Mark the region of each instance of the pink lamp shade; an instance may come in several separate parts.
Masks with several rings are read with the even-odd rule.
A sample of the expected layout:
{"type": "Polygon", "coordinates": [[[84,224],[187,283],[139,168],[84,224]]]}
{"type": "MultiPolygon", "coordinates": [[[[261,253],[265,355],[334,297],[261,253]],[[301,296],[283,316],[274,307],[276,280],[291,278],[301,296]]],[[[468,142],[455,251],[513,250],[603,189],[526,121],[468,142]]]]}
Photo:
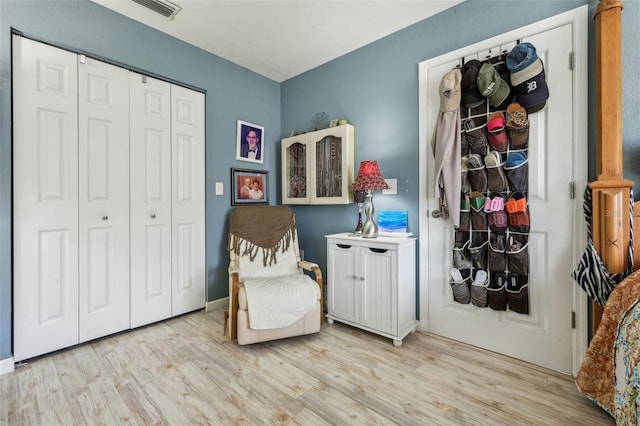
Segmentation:
{"type": "Polygon", "coordinates": [[[352,189],[355,191],[364,191],[375,190],[390,189],[380,172],[377,162],[378,161],[368,160],[361,162],[358,175],[353,185],[352,189]]]}

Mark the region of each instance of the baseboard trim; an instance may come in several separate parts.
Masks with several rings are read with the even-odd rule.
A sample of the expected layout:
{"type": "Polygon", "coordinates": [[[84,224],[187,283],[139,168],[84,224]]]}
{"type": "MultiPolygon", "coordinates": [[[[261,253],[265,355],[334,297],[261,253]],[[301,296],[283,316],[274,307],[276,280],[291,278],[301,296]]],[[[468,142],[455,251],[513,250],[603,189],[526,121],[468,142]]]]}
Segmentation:
{"type": "Polygon", "coordinates": [[[215,300],[207,302],[206,301],[205,307],[205,311],[208,312],[215,309],[224,307],[228,306],[229,302],[229,298],[225,296],[225,298],[215,300]]]}
{"type": "Polygon", "coordinates": [[[14,366],[14,361],[13,357],[12,357],[1,360],[0,361],[0,376],[4,374],[10,373],[14,371],[15,367],[14,366]]]}

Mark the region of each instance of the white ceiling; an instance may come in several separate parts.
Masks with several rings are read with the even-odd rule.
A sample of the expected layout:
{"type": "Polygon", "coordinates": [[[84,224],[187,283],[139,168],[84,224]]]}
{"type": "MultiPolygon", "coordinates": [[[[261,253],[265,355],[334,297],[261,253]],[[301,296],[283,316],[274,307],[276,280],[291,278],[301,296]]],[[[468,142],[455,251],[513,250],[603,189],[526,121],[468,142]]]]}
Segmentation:
{"type": "Polygon", "coordinates": [[[119,13],[191,44],[276,81],[281,82],[343,55],[458,4],[464,0],[353,0],[349,1],[329,0],[169,0],[182,8],[172,21],[130,0],[91,0],[119,13]]]}

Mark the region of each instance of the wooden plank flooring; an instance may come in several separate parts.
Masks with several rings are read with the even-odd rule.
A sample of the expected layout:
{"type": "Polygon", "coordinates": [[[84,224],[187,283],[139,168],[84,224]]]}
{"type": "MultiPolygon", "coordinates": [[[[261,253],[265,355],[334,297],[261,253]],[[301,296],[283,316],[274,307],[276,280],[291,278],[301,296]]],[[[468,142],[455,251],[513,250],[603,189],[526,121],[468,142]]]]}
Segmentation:
{"type": "Polygon", "coordinates": [[[337,323],[324,325],[320,334],[240,347],[223,336],[223,310],[208,312],[200,311],[95,341],[33,360],[0,377],[0,424],[18,425],[143,424],[191,425],[195,424],[378,425],[614,425],[613,419],[578,392],[572,378],[515,360],[445,339],[418,333],[407,336],[402,347],[394,347],[390,340],[337,323]]]}

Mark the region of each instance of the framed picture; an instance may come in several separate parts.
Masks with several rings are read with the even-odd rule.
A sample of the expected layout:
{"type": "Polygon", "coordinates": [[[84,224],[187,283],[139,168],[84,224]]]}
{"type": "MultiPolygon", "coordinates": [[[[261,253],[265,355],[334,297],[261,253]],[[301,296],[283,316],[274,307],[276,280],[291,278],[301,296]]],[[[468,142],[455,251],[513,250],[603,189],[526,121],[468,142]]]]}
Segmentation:
{"type": "Polygon", "coordinates": [[[237,120],[237,152],[236,159],[239,160],[263,164],[264,145],[264,127],[254,124],[246,122],[241,120],[237,120]]]}
{"type": "Polygon", "coordinates": [[[332,127],[336,127],[338,125],[338,121],[340,120],[337,119],[332,119],[329,124],[330,129],[332,127]]]}
{"type": "Polygon", "coordinates": [[[231,205],[235,206],[240,205],[269,204],[268,171],[231,168],[231,205]]]}

